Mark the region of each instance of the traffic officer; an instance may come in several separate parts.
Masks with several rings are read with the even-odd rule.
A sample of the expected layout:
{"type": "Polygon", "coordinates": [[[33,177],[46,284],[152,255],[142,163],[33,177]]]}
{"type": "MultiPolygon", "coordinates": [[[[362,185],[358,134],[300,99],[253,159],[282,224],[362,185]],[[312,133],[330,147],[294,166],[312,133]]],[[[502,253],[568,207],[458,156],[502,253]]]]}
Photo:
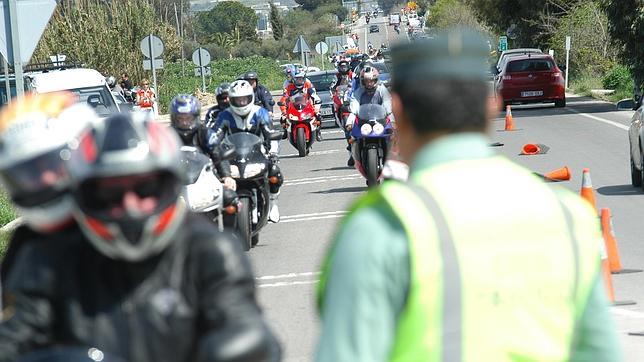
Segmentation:
{"type": "Polygon", "coordinates": [[[494,105],[485,79],[487,47],[479,33],[455,29],[431,39],[392,48],[393,101],[402,158],[412,166],[408,182],[388,181],[359,200],[346,217],[323,264],[318,299],[322,322],[317,361],[618,361],[623,360],[599,275],[601,237],[596,214],[586,202],[563,188],[550,188],[531,173],[502,156],[494,154],[485,135],[494,105]]]}

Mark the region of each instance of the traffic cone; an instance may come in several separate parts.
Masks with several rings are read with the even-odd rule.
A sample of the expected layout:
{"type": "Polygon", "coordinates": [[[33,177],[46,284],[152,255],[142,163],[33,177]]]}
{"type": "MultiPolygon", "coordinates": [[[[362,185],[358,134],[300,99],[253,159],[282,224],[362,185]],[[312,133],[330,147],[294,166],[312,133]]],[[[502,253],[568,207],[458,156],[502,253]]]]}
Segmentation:
{"type": "Polygon", "coordinates": [[[590,176],[589,169],[584,167],[583,171],[582,184],[580,194],[582,198],[583,198],[591,204],[595,210],[597,210],[596,205],[596,199],[594,193],[590,176]]]}
{"type": "Polygon", "coordinates": [[[539,154],[541,153],[541,149],[538,144],[527,144],[522,147],[522,151],[521,154],[524,155],[534,155],[539,154]]]}
{"type": "Polygon", "coordinates": [[[569,169],[566,165],[564,167],[547,173],[544,175],[544,179],[545,178],[552,181],[567,181],[571,179],[571,174],[569,169]]]}
{"type": "Polygon", "coordinates": [[[612,281],[612,276],[610,270],[609,262],[607,257],[603,258],[602,257],[601,270],[604,281],[607,294],[609,300],[613,306],[635,305],[637,302],[629,300],[623,301],[616,301],[615,296],[614,289],[612,281]]]}
{"type": "Polygon", "coordinates": [[[601,217],[601,224],[604,241],[607,253],[610,273],[619,274],[642,272],[642,270],[634,269],[623,269],[620,258],[612,223],[612,216],[609,208],[602,208],[600,213],[601,217]]]}
{"type": "Polygon", "coordinates": [[[508,105],[506,106],[505,125],[505,131],[513,131],[514,129],[514,124],[510,105],[508,105]]]}

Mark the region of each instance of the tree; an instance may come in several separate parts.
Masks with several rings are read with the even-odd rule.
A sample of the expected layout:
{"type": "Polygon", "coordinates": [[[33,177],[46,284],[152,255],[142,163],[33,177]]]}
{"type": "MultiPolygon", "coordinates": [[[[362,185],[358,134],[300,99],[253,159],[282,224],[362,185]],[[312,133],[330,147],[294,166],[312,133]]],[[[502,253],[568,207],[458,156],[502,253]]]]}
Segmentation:
{"type": "Polygon", "coordinates": [[[619,56],[621,61],[626,65],[630,67],[634,80],[636,86],[641,87],[644,83],[644,48],[642,45],[644,42],[644,9],[641,5],[641,0],[602,0],[602,5],[607,15],[609,23],[608,30],[613,40],[620,45],[620,51],[619,56]]]}
{"type": "Polygon", "coordinates": [[[341,2],[337,0],[295,0],[296,3],[300,4],[303,10],[312,11],[325,4],[332,3],[340,3],[341,5],[341,2]]]}
{"type": "Polygon", "coordinates": [[[439,29],[449,28],[455,26],[463,26],[475,29],[479,31],[489,33],[489,30],[477,20],[476,16],[472,8],[462,1],[460,0],[438,0],[432,7],[429,15],[427,21],[429,27],[439,29]]]}
{"type": "Polygon", "coordinates": [[[243,40],[257,40],[255,28],[258,20],[258,17],[253,10],[236,1],[224,1],[219,3],[209,11],[198,14],[198,22],[202,37],[209,38],[218,33],[225,33],[232,34],[237,28],[243,40]]]}
{"type": "Polygon", "coordinates": [[[272,3],[270,3],[270,23],[272,28],[273,34],[273,38],[276,40],[281,40],[284,34],[283,22],[276,6],[272,3]]]}

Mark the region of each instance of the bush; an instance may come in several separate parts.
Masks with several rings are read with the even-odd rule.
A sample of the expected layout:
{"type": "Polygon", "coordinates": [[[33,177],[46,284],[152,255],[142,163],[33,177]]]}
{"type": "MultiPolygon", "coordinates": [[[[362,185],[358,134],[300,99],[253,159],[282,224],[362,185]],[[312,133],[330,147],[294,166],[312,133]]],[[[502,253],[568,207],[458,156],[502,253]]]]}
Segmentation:
{"type": "Polygon", "coordinates": [[[633,82],[631,74],[628,68],[620,64],[616,64],[602,79],[602,84],[605,89],[612,89],[618,91],[627,91],[631,92],[633,89],[633,82]]]}
{"type": "Polygon", "coordinates": [[[570,80],[570,86],[574,91],[577,94],[585,96],[591,96],[591,89],[597,89],[602,88],[601,78],[595,75],[590,72],[586,72],[570,80]]]}
{"type": "Polygon", "coordinates": [[[14,210],[10,201],[4,191],[0,189],[0,226],[3,226],[11,221],[16,218],[16,214],[14,210]]]}

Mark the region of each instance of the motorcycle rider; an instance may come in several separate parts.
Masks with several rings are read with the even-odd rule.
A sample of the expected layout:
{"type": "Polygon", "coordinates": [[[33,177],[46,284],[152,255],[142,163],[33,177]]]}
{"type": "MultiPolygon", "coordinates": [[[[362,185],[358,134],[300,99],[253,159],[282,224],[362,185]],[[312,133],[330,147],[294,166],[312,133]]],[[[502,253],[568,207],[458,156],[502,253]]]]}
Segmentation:
{"type": "MultiPolygon", "coordinates": [[[[393,123],[395,121],[392,114],[391,95],[385,86],[379,82],[379,71],[368,62],[362,69],[359,77],[361,86],[352,93],[350,100],[350,106],[351,114],[347,117],[345,134],[348,142],[350,138],[350,132],[355,122],[356,116],[361,105],[366,104],[378,104],[383,106],[393,123]]],[[[350,157],[346,164],[350,167],[354,166],[355,162],[350,151],[350,157]]]]}
{"type": "Polygon", "coordinates": [[[213,128],[219,114],[224,110],[229,107],[229,101],[228,97],[230,89],[230,83],[224,82],[219,85],[216,89],[216,98],[217,104],[209,109],[206,114],[205,119],[205,123],[208,128],[213,128]]]}
{"type": "Polygon", "coordinates": [[[220,231],[204,218],[187,212],[179,197],[183,175],[180,161],[179,140],[173,132],[155,122],[144,111],[125,114],[114,114],[85,132],[69,155],[68,170],[73,182],[74,216],[83,233],[59,233],[55,243],[38,240],[24,245],[8,279],[7,289],[12,301],[0,324],[0,361],[14,361],[22,354],[56,345],[92,346],[130,361],[278,361],[280,356],[279,347],[263,319],[255,298],[253,277],[248,260],[233,235],[220,231]]]}
{"type": "MultiPolygon", "coordinates": [[[[63,156],[69,153],[68,143],[73,142],[78,135],[88,128],[90,123],[99,119],[93,109],[85,103],[75,104],[75,96],[70,93],[32,94],[7,106],[0,115],[0,182],[13,203],[16,210],[22,217],[22,223],[13,232],[0,266],[0,285],[6,285],[7,278],[15,262],[18,252],[28,240],[56,240],[53,234],[66,232],[73,230],[80,234],[72,218],[72,201],[69,192],[70,180],[64,166],[63,156]]],[[[7,301],[3,292],[0,302],[0,310],[7,301]]]]}
{"type": "Polygon", "coordinates": [[[230,107],[219,114],[214,128],[215,132],[215,143],[219,144],[226,135],[239,132],[249,132],[263,137],[264,141],[264,146],[269,156],[269,177],[277,176],[278,182],[270,184],[269,201],[269,221],[276,223],[279,222],[280,216],[278,205],[278,199],[280,188],[283,182],[283,177],[279,167],[278,148],[277,142],[271,142],[270,135],[274,132],[273,129],[272,121],[266,109],[254,104],[254,92],[251,85],[247,81],[241,80],[237,80],[231,84],[229,95],[230,107]]]}
{"type": "MultiPolygon", "coordinates": [[[[316,91],[311,81],[306,76],[305,72],[299,70],[297,74],[294,75],[293,82],[285,88],[281,100],[282,106],[280,106],[281,113],[282,115],[280,121],[283,128],[287,128],[287,123],[286,116],[290,97],[298,93],[302,93],[309,102],[311,102],[314,108],[316,118],[321,125],[322,118],[320,114],[321,100],[316,91]]],[[[322,141],[321,126],[317,128],[316,137],[317,142],[322,141]]]]}
{"type": "Polygon", "coordinates": [[[124,89],[116,82],[116,78],[113,76],[109,76],[106,78],[106,82],[111,92],[117,92],[120,94],[124,97],[125,97],[124,89]]]}
{"type": "Polygon", "coordinates": [[[231,176],[229,161],[220,159],[218,149],[215,144],[210,143],[211,136],[214,136],[214,131],[203,124],[200,120],[200,104],[196,97],[185,94],[181,94],[172,99],[170,106],[170,111],[171,127],[175,129],[184,145],[195,146],[211,158],[216,168],[217,174],[222,181],[224,186],[232,191],[236,190],[236,182],[231,176]]]}
{"type": "Polygon", "coordinates": [[[284,93],[285,91],[286,93],[286,89],[289,85],[293,83],[293,78],[294,76],[297,72],[297,68],[294,64],[290,64],[285,67],[284,71],[286,79],[285,80],[282,88],[284,93]]]}
{"type": "MultiPolygon", "coordinates": [[[[336,110],[337,114],[336,115],[340,121],[342,117],[342,110],[345,99],[340,99],[341,95],[336,93],[338,93],[337,88],[341,86],[346,86],[351,89],[351,85],[353,78],[353,74],[349,67],[349,61],[342,59],[344,60],[339,61],[337,68],[338,72],[336,75],[336,79],[334,83],[330,88],[333,95],[339,99],[340,104],[336,103],[336,110]]],[[[348,89],[347,95],[350,94],[350,89],[348,89]]]]}
{"type": "Polygon", "coordinates": [[[272,120],[273,108],[275,104],[272,96],[266,87],[265,87],[259,83],[258,73],[254,71],[248,71],[241,76],[238,80],[244,80],[248,82],[253,87],[254,93],[254,99],[255,104],[260,106],[266,109],[269,113],[272,120]]]}

